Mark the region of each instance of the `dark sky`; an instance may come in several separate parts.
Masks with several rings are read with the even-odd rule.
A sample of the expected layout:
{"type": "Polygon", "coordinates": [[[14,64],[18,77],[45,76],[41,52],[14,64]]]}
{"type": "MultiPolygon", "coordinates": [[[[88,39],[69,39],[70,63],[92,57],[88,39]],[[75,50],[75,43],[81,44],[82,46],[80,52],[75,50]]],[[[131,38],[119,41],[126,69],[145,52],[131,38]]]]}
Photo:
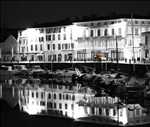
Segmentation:
{"type": "Polygon", "coordinates": [[[120,0],[115,1],[109,0],[104,0],[100,2],[96,1],[93,2],[88,0],[88,1],[85,0],[73,2],[66,1],[50,1],[52,2],[44,1],[42,3],[42,0],[38,2],[39,1],[30,1],[32,2],[26,1],[21,1],[17,0],[19,1],[13,2],[9,1],[1,2],[1,27],[5,26],[10,28],[27,27],[34,23],[35,22],[39,23],[46,22],[50,22],[60,20],[69,17],[78,16],[78,17],[91,15],[92,14],[96,14],[99,16],[104,16],[109,14],[113,12],[115,12],[119,14],[126,13],[130,13],[132,12],[137,14],[144,15],[150,14],[150,2],[141,0],[141,2],[133,1],[124,1],[124,2],[120,0]]]}

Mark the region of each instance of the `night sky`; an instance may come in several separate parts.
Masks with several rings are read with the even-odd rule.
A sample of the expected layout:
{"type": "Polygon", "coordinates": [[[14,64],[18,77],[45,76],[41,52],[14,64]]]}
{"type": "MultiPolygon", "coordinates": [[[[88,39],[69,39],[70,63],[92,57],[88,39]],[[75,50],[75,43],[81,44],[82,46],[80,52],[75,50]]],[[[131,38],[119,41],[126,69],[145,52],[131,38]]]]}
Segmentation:
{"type": "Polygon", "coordinates": [[[33,1],[29,2],[25,1],[21,1],[17,0],[19,1],[13,2],[9,1],[1,2],[1,27],[16,28],[27,27],[36,22],[37,23],[51,22],[61,20],[70,17],[76,17],[88,16],[94,14],[98,15],[99,16],[106,16],[114,12],[118,14],[133,13],[138,14],[144,16],[150,15],[150,2],[141,0],[141,2],[133,1],[124,1],[124,2],[120,0],[115,1],[109,0],[104,0],[100,2],[96,1],[93,2],[88,0],[88,1],[85,0],[73,2],[66,1],[50,1],[52,2],[44,1],[42,3],[42,0],[38,2],[39,1],[33,1]]]}

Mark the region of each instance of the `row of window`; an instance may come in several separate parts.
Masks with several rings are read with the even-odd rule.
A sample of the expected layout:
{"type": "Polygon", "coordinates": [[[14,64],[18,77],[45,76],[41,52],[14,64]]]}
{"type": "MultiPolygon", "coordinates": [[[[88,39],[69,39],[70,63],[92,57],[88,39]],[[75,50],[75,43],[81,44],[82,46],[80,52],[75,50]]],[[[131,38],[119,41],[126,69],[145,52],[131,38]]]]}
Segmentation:
{"type": "MultiPolygon", "coordinates": [[[[56,108],[63,109],[63,104],[62,103],[58,103],[54,102],[55,103],[49,102],[47,104],[48,109],[49,108],[51,108],[58,109],[56,108]],[[58,107],[57,108],[57,106],[58,106],[58,107]]],[[[64,109],[68,110],[66,109],[68,109],[68,104],[66,102],[64,105],[64,109]]],[[[74,109],[74,105],[72,103],[71,105],[71,109],[73,110],[74,109]]]]}
{"type": "Polygon", "coordinates": [[[61,99],[66,100],[73,100],[74,102],[75,98],[75,95],[63,94],[59,93],[58,96],[55,92],[54,94],[50,93],[48,95],[48,99],[56,99],[63,100],[61,99]]]}
{"type": "MultiPolygon", "coordinates": [[[[74,102],[75,98],[75,95],[63,94],[59,93],[58,96],[55,92],[54,94],[50,93],[48,95],[48,99],[56,99],[63,100],[61,99],[66,100],[73,100],[74,102]]],[[[34,92],[34,90],[31,94],[32,98],[36,98],[34,97],[39,98],[40,97],[42,99],[46,98],[45,97],[45,93],[43,92],[34,92]]]]}
{"type": "MultiPolygon", "coordinates": [[[[97,35],[94,34],[95,31],[94,30],[90,30],[90,37],[99,36],[109,36],[110,34],[108,33],[108,29],[105,29],[102,34],[102,30],[100,29],[97,30],[97,35]]],[[[122,34],[122,29],[120,28],[118,28],[118,33],[116,33],[115,29],[111,29],[111,34],[113,37],[115,34],[120,35],[122,34]]]]}
{"type": "MultiPolygon", "coordinates": [[[[48,55],[48,61],[58,61],[56,60],[61,61],[62,61],[62,54],[57,54],[59,55],[54,54],[52,55],[48,55]]],[[[73,60],[73,56],[70,52],[70,54],[64,54],[64,61],[72,61],[73,60]]]]}
{"type": "MultiPolygon", "coordinates": [[[[35,51],[38,51],[38,45],[36,43],[35,46],[35,51]]],[[[40,50],[43,51],[43,46],[44,45],[40,44],[40,50]]],[[[32,44],[31,46],[31,51],[33,51],[34,50],[34,46],[32,44]]]]}
{"type": "MultiPolygon", "coordinates": [[[[66,43],[62,44],[58,44],[58,50],[63,50],[74,49],[74,43],[66,43]]],[[[52,48],[54,51],[56,48],[56,44],[52,44],[52,48]]],[[[47,50],[50,50],[51,48],[50,49],[51,44],[47,44],[47,50]]]]}
{"type": "Polygon", "coordinates": [[[39,29],[40,33],[44,33],[44,29],[45,31],[47,33],[60,33],[61,32],[61,28],[64,32],[66,31],[66,27],[60,28],[62,27],[53,27],[49,28],[43,29],[45,28],[43,28],[39,29]]]}

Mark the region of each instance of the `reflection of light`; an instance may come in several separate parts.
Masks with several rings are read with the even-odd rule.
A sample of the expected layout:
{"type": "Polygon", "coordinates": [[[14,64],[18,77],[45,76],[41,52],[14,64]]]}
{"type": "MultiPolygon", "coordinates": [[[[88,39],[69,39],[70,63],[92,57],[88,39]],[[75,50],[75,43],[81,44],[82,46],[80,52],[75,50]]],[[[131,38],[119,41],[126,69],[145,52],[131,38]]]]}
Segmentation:
{"type": "Polygon", "coordinates": [[[28,39],[33,40],[39,35],[39,31],[33,28],[28,28],[22,32],[22,35],[27,37],[28,39]]]}
{"type": "Polygon", "coordinates": [[[85,112],[84,107],[82,106],[78,106],[78,104],[75,104],[74,114],[73,118],[74,116],[74,120],[75,119],[82,117],[86,117],[87,115],[85,112]]]}
{"type": "Polygon", "coordinates": [[[25,111],[30,114],[37,114],[41,112],[43,109],[44,111],[44,107],[31,104],[26,104],[28,105],[24,106],[24,111],[25,111]]]}
{"type": "Polygon", "coordinates": [[[127,109],[125,108],[126,107],[122,108],[118,110],[119,114],[117,113],[115,117],[112,117],[112,119],[116,120],[114,121],[119,121],[120,122],[124,125],[128,123],[127,113],[127,109]],[[119,116],[118,117],[118,115],[119,115],[119,116]]]}

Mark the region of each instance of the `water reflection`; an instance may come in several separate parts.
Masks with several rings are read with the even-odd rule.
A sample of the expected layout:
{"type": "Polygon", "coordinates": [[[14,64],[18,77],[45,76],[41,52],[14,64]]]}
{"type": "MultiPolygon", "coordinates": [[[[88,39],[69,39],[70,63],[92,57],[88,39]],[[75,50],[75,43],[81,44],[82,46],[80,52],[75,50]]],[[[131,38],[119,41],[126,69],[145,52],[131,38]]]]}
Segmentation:
{"type": "Polygon", "coordinates": [[[77,120],[100,121],[102,118],[108,121],[113,122],[120,122],[120,124],[132,124],[150,120],[150,107],[149,103],[143,100],[138,102],[131,98],[125,99],[121,99],[118,97],[109,95],[104,92],[101,96],[94,96],[98,93],[96,91],[90,88],[77,83],[77,85],[67,84],[68,85],[61,84],[57,84],[50,80],[46,80],[30,78],[19,78],[15,77],[8,80],[1,80],[0,85],[0,97],[5,98],[12,107],[19,103],[20,109],[30,114],[38,114],[53,115],[61,117],[69,117],[73,118],[77,120]]]}

